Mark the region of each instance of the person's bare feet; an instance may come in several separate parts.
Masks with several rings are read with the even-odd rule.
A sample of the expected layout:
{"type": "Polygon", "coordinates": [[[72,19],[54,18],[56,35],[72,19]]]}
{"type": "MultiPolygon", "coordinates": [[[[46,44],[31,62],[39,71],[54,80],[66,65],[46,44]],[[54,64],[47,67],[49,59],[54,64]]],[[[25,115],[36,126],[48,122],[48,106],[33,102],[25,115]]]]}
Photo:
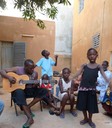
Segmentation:
{"type": "Polygon", "coordinates": [[[50,109],[49,112],[50,115],[54,115],[54,114],[58,116],[60,115],[60,111],[54,110],[55,109],[50,109]]]}
{"type": "Polygon", "coordinates": [[[60,111],[60,107],[55,107],[57,108],[49,108],[53,111],[60,111]]]}
{"type": "Polygon", "coordinates": [[[60,107],[58,107],[54,109],[58,110],[56,111],[60,111],[60,107]]]}

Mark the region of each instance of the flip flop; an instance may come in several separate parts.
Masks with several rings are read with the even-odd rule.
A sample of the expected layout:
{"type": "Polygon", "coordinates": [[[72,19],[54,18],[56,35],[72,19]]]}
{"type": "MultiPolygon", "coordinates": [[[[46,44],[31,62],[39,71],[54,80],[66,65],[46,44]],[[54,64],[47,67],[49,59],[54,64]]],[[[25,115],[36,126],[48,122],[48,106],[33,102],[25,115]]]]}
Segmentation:
{"type": "Polygon", "coordinates": [[[95,123],[91,122],[88,122],[88,123],[91,127],[92,128],[96,128],[96,127],[95,123]]]}
{"type": "Polygon", "coordinates": [[[49,110],[49,114],[52,115],[54,115],[54,111],[53,110],[49,110]]]}
{"type": "Polygon", "coordinates": [[[31,116],[34,117],[35,117],[35,114],[31,112],[31,116]]]}
{"type": "Polygon", "coordinates": [[[60,118],[63,118],[61,119],[65,118],[65,115],[63,111],[60,115],[60,118]]]}
{"type": "Polygon", "coordinates": [[[28,125],[24,124],[22,128],[30,128],[30,125],[28,125]]]}
{"type": "Polygon", "coordinates": [[[30,124],[26,124],[26,123],[21,127],[23,128],[30,128],[30,127],[34,122],[33,120],[30,124]]]}
{"type": "Polygon", "coordinates": [[[77,117],[77,113],[73,111],[69,112],[75,117],[77,117]]]}
{"type": "Polygon", "coordinates": [[[56,114],[54,115],[59,116],[61,114],[59,112],[54,110],[53,112],[53,110],[49,110],[49,114],[52,115],[56,114]]]}
{"type": "Polygon", "coordinates": [[[82,125],[86,124],[87,122],[88,124],[88,120],[81,120],[80,123],[82,125]]]}

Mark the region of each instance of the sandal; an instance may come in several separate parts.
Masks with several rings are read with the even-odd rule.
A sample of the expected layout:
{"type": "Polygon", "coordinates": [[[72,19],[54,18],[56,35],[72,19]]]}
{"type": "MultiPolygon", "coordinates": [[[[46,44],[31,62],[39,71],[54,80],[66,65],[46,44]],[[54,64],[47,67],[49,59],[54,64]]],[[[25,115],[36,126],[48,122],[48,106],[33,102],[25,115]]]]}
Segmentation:
{"type": "Polygon", "coordinates": [[[49,114],[52,115],[54,115],[54,111],[53,110],[49,110],[49,114]]]}
{"type": "Polygon", "coordinates": [[[25,123],[22,128],[30,128],[30,126],[35,122],[33,121],[29,123],[30,124],[25,123]]]}
{"type": "Polygon", "coordinates": [[[77,113],[73,111],[69,112],[75,117],[77,117],[77,113]]]}
{"type": "Polygon", "coordinates": [[[96,127],[95,123],[91,122],[88,122],[91,127],[92,128],[96,128],[96,127]]]}
{"type": "Polygon", "coordinates": [[[60,118],[63,118],[61,119],[65,118],[65,115],[63,111],[60,115],[60,118]]]}
{"type": "Polygon", "coordinates": [[[31,116],[34,117],[35,117],[35,114],[31,112],[31,116]]]}
{"type": "Polygon", "coordinates": [[[88,123],[88,120],[81,120],[80,123],[80,125],[84,125],[84,124],[88,123]]]}
{"type": "Polygon", "coordinates": [[[60,112],[59,111],[50,109],[49,112],[50,115],[54,115],[55,114],[57,116],[61,115],[60,114],[60,112]]]}
{"type": "Polygon", "coordinates": [[[22,128],[30,128],[30,125],[24,124],[22,128]]]}

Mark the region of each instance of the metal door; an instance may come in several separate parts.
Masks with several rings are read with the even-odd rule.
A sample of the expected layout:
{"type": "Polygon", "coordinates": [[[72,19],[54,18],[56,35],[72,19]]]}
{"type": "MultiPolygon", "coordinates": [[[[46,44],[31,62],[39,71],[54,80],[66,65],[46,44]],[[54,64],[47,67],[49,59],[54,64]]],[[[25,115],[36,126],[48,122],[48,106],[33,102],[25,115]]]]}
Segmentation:
{"type": "MultiPolygon", "coordinates": [[[[0,42],[0,69],[8,68],[12,67],[13,61],[13,42],[0,42]]],[[[0,77],[0,85],[1,87],[1,82],[2,80],[0,75],[0,77]]]]}
{"type": "Polygon", "coordinates": [[[13,48],[13,43],[11,42],[0,42],[0,69],[2,69],[12,67],[13,61],[13,52],[12,54],[13,48]]]}

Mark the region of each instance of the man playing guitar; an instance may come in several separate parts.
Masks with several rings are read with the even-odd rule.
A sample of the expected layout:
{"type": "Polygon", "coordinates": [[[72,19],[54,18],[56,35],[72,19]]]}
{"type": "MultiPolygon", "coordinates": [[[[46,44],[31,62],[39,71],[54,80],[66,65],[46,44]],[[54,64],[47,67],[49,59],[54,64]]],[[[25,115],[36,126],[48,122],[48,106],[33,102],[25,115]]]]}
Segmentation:
{"type": "MultiPolygon", "coordinates": [[[[29,128],[32,123],[33,125],[34,121],[32,117],[31,109],[30,108],[39,101],[44,98],[45,98],[48,103],[53,107],[56,108],[55,106],[50,103],[51,102],[47,100],[49,99],[46,99],[46,95],[48,92],[47,90],[43,88],[39,88],[36,86],[34,86],[38,84],[34,83],[36,84],[33,83],[33,84],[30,83],[25,85],[25,89],[23,89],[19,88],[11,92],[13,97],[15,98],[15,101],[20,107],[24,112],[27,117],[27,121],[26,122],[23,126],[23,128],[29,128]],[[27,105],[26,98],[34,98],[32,102],[27,105]]],[[[9,86],[11,87],[12,85],[16,83],[16,78],[7,74],[10,72],[12,72],[17,74],[18,75],[26,75],[28,76],[30,80],[37,80],[38,78],[38,74],[35,70],[34,72],[35,65],[33,61],[29,59],[27,59],[24,63],[24,67],[19,67],[19,66],[6,69],[0,71],[1,76],[6,79],[9,80],[10,84],[9,86]]]]}

